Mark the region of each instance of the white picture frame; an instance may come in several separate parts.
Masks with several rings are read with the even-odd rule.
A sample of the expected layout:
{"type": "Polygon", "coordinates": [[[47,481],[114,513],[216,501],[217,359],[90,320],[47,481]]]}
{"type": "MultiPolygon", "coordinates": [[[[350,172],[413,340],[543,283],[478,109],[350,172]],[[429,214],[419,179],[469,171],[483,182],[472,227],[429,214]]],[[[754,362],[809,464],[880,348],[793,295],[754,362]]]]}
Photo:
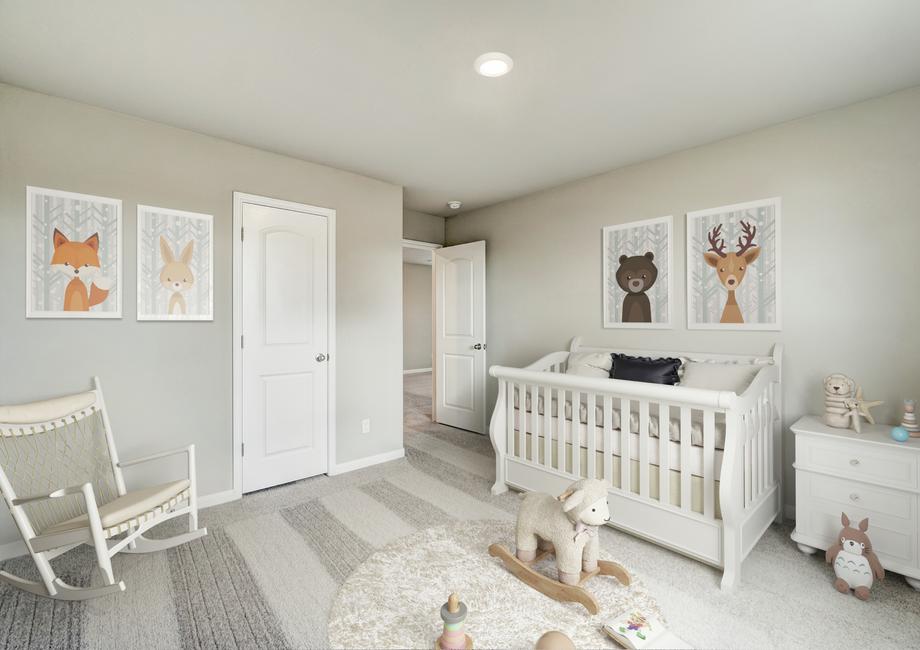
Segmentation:
{"type": "MultiPolygon", "coordinates": [[[[672,329],[673,312],[673,216],[660,217],[607,226],[602,229],[602,316],[604,328],[672,329]],[[630,262],[654,266],[657,276],[650,287],[639,288],[633,293],[641,293],[645,301],[632,300],[618,279],[617,272],[622,268],[624,255],[630,262]],[[643,311],[645,302],[649,303],[649,320],[635,320],[636,308],[643,311]],[[635,258],[646,257],[649,252],[654,256],[650,259],[640,261],[635,258]],[[628,301],[633,304],[624,309],[628,301]]],[[[621,279],[625,280],[626,274],[621,272],[621,279]]],[[[640,281],[636,278],[629,281],[640,281]]]]}
{"type": "Polygon", "coordinates": [[[34,186],[26,186],[26,272],[25,276],[26,318],[57,318],[122,319],[123,260],[122,200],[34,186]]]}
{"type": "Polygon", "coordinates": [[[778,331],[782,329],[781,252],[781,197],[764,199],[687,212],[686,219],[687,328],[693,330],[778,331]],[[735,263],[743,272],[739,280],[729,267],[713,266],[705,257],[711,252],[710,259],[717,261],[714,255],[735,263]],[[761,248],[755,260],[746,265],[736,257],[750,239],[752,244],[748,250],[761,248]],[[712,249],[720,242],[724,249],[724,257],[712,249]],[[717,225],[721,225],[713,244],[709,239],[717,225]],[[743,322],[722,322],[726,319],[733,320],[736,316],[734,308],[743,322]],[[732,293],[727,284],[733,279],[738,283],[732,293]],[[736,305],[730,306],[729,294],[734,296],[736,305]],[[754,231],[753,240],[747,236],[754,231]],[[749,225],[746,231],[742,221],[749,225]]]}
{"type": "Polygon", "coordinates": [[[139,204],[137,208],[137,321],[214,321],[213,215],[139,204]]]}

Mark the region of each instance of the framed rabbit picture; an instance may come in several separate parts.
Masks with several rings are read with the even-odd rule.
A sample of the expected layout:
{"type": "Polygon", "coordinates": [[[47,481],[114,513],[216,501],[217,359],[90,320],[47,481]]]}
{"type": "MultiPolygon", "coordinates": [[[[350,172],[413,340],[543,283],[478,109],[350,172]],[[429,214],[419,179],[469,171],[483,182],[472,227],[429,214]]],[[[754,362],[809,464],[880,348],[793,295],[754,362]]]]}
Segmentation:
{"type": "Polygon", "coordinates": [[[211,215],[143,205],[137,206],[137,319],[145,321],[154,320],[213,321],[213,219],[211,215]]]}

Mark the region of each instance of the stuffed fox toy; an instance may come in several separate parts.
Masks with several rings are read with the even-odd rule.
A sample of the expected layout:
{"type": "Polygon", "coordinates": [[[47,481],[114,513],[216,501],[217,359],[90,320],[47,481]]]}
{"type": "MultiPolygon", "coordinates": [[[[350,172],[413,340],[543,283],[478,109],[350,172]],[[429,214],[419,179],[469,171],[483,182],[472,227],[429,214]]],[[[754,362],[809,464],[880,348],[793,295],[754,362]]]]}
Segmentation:
{"type": "Polygon", "coordinates": [[[874,579],[884,580],[885,572],[877,556],[872,549],[871,543],[866,533],[868,526],[868,517],[860,522],[857,529],[850,526],[850,521],[846,514],[842,512],[841,519],[843,527],[837,537],[838,541],[826,550],[826,562],[833,565],[836,577],[835,588],[842,593],[847,593],[850,589],[854,590],[854,595],[862,600],[868,600],[874,579]]]}
{"type": "Polygon", "coordinates": [[[53,243],[54,251],[51,262],[51,268],[64,274],[70,280],[65,289],[63,311],[88,311],[92,306],[100,304],[108,297],[111,282],[101,274],[101,266],[98,254],[99,244],[99,235],[95,233],[82,242],[72,242],[56,227],[53,233],[53,243]]]}

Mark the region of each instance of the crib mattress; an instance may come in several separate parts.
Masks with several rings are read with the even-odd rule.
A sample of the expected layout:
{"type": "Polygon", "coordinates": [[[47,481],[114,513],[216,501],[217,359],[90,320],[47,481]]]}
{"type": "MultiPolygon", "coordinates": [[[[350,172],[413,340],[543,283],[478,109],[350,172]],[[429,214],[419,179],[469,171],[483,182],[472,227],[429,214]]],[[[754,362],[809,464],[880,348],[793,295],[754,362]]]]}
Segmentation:
{"type": "MultiPolygon", "coordinates": [[[[565,443],[571,445],[576,436],[581,449],[588,450],[588,426],[584,423],[579,423],[575,428],[571,420],[565,419],[565,443]]],[[[704,448],[692,444],[688,450],[688,462],[692,475],[704,477],[704,448]]],[[[529,436],[537,437],[541,448],[544,444],[544,417],[534,418],[528,412],[523,430],[529,436]]],[[[672,439],[667,443],[668,467],[677,471],[681,471],[681,446],[679,442],[672,439]]],[[[650,464],[660,465],[659,439],[649,436],[647,452],[650,464]]],[[[640,435],[632,432],[628,435],[629,443],[628,457],[638,462],[640,458],[640,435]]],[[[621,431],[615,430],[612,439],[613,455],[618,458],[624,457],[621,431]]],[[[602,427],[594,427],[595,451],[602,455],[604,436],[602,427]]],[[[554,416],[550,420],[551,424],[552,448],[558,444],[559,434],[559,418],[554,416]]],[[[720,476],[723,453],[722,449],[716,448],[714,452],[714,476],[720,476]]],[[[521,430],[520,409],[514,409],[514,431],[521,430]]]]}
{"type": "MultiPolygon", "coordinates": [[[[690,509],[699,514],[704,514],[704,478],[693,475],[690,481],[690,509]]],[[[681,495],[682,488],[681,474],[672,467],[669,474],[667,501],[672,505],[678,507],[682,506],[681,495]]],[[[544,465],[544,450],[542,446],[542,437],[536,437],[540,444],[535,451],[533,447],[534,436],[528,433],[523,436],[524,449],[524,457],[540,464],[544,465]]],[[[660,467],[656,464],[650,464],[648,475],[648,494],[650,498],[660,500],[660,467]]],[[[634,459],[630,461],[629,490],[635,494],[640,494],[640,471],[638,461],[634,459]]],[[[611,483],[615,488],[625,489],[621,480],[622,457],[614,455],[611,465],[611,483]]],[[[600,479],[605,479],[605,465],[603,452],[598,451],[594,454],[595,476],[600,479]]],[[[580,448],[580,476],[586,478],[589,459],[588,449],[580,448]]],[[[719,483],[716,479],[714,494],[714,514],[717,519],[721,519],[719,483]]],[[[563,471],[572,473],[572,446],[567,443],[563,471]]],[[[558,468],[558,448],[553,446],[550,456],[550,467],[558,468]]],[[[516,437],[513,448],[515,457],[520,455],[516,437]]],[[[721,453],[717,451],[717,458],[721,459],[721,453]]]]}
{"type": "MultiPolygon", "coordinates": [[[[693,446],[703,447],[703,425],[702,410],[691,409],[691,441],[693,446]]],[[[681,437],[679,408],[673,406],[669,411],[669,439],[674,442],[680,442],[681,437]]],[[[715,449],[724,449],[725,433],[725,419],[723,414],[715,413],[715,449]]],[[[649,420],[649,435],[654,438],[659,438],[659,417],[657,405],[650,407],[649,420]]],[[[618,400],[614,400],[611,411],[612,429],[619,431],[621,423],[621,415],[618,400]]],[[[597,398],[595,409],[595,425],[601,429],[604,425],[604,412],[602,398],[597,398]]],[[[638,432],[639,422],[638,408],[634,405],[629,412],[629,432],[638,432]]],[[[583,396],[580,402],[578,421],[582,424],[588,424],[588,410],[587,397],[583,396]]],[[[570,425],[573,418],[573,402],[567,399],[565,403],[564,416],[570,425]]],[[[537,414],[544,416],[544,398],[542,394],[538,396],[537,414]]],[[[528,413],[532,413],[531,394],[526,392],[525,408],[528,413]]],[[[555,417],[558,413],[558,401],[554,396],[551,406],[551,415],[555,417]]],[[[515,389],[515,411],[519,409],[519,395],[515,389]]]]}

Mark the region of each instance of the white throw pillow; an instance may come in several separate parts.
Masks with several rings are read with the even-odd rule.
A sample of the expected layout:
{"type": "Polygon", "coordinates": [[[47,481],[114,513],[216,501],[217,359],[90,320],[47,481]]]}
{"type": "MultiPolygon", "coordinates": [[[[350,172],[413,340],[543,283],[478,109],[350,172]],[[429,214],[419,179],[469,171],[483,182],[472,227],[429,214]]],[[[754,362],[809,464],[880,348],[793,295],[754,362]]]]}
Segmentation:
{"type": "Polygon", "coordinates": [[[743,363],[695,362],[691,361],[683,364],[684,370],[680,385],[686,387],[712,390],[731,391],[739,395],[745,391],[763,365],[743,363]]]}
{"type": "Polygon", "coordinates": [[[575,353],[570,354],[566,371],[566,374],[600,378],[609,378],[609,374],[612,367],[612,358],[610,353],[575,353]]]}

